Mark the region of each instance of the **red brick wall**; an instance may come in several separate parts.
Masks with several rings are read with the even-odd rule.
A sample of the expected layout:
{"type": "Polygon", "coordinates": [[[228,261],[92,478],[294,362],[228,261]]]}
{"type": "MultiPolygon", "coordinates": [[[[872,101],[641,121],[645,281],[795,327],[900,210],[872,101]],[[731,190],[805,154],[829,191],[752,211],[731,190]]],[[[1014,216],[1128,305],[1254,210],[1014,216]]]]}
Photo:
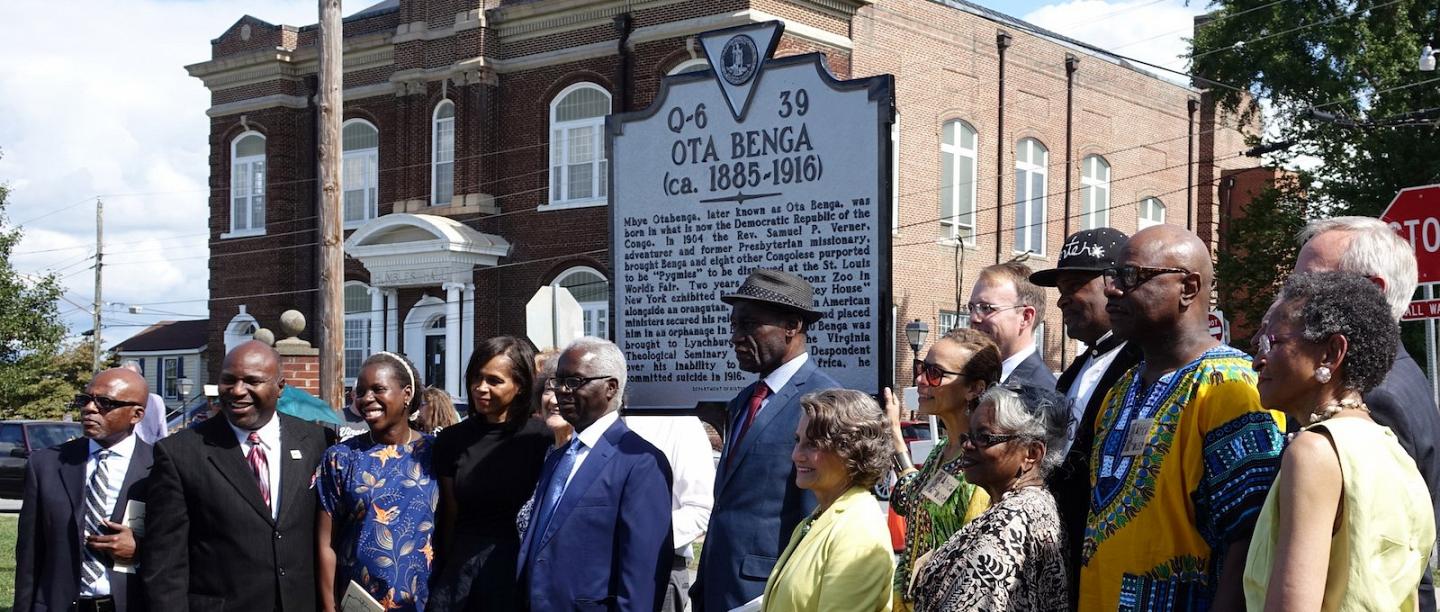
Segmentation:
{"type": "Polygon", "coordinates": [[[281,360],[281,374],[287,385],[299,388],[313,395],[319,396],[319,386],[318,382],[319,370],[318,356],[300,355],[282,355],[281,360]]]}

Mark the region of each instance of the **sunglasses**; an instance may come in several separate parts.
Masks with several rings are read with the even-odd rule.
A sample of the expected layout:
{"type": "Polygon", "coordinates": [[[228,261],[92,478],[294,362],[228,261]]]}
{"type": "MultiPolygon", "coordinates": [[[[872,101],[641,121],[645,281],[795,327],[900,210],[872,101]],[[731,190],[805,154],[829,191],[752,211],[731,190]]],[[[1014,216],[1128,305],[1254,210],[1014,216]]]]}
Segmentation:
{"type": "Polygon", "coordinates": [[[573,376],[572,377],[554,378],[547,379],[544,386],[548,390],[564,393],[574,393],[587,384],[596,380],[612,379],[615,377],[609,376],[583,377],[573,376]]]}
{"type": "Polygon", "coordinates": [[[1136,288],[1140,285],[1158,276],[1166,274],[1190,274],[1191,271],[1181,268],[1135,266],[1137,265],[1127,265],[1118,267],[1105,269],[1101,272],[1107,282],[1112,282],[1122,292],[1128,292],[1136,288]]]}
{"type": "Polygon", "coordinates": [[[945,370],[936,364],[928,363],[919,359],[913,361],[913,371],[922,376],[922,382],[931,387],[938,386],[943,382],[945,376],[950,376],[965,377],[964,373],[945,370]]]}
{"type": "Polygon", "coordinates": [[[977,448],[989,448],[1013,440],[1026,437],[1019,434],[994,434],[988,433],[972,434],[967,432],[963,432],[956,435],[958,443],[962,445],[967,443],[971,444],[977,448]]]}
{"type": "Polygon", "coordinates": [[[997,312],[1025,307],[1025,304],[1007,305],[999,305],[982,302],[972,302],[967,304],[967,310],[973,315],[987,317],[997,312]]]}
{"type": "Polygon", "coordinates": [[[71,403],[71,407],[75,409],[80,410],[89,404],[94,403],[100,413],[104,414],[123,407],[144,406],[143,403],[130,402],[118,400],[102,396],[83,394],[84,393],[75,395],[71,403]]]}

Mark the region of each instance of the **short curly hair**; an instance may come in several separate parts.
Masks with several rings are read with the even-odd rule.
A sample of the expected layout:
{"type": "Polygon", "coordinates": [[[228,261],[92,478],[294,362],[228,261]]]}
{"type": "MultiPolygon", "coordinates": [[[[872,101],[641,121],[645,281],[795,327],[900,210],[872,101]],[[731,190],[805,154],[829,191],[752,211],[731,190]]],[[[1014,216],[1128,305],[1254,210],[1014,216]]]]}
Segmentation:
{"type": "Polygon", "coordinates": [[[1381,383],[1393,365],[1399,340],[1399,328],[1391,314],[1391,309],[1380,289],[1366,277],[1351,272],[1316,272],[1291,275],[1281,290],[1277,302],[1297,305],[1293,319],[1302,329],[1302,336],[1309,342],[1324,342],[1337,333],[1348,340],[1348,348],[1344,360],[1337,368],[1342,388],[1366,393],[1381,383]]]}
{"type": "Polygon", "coordinates": [[[1073,419],[1070,399],[1052,389],[1031,385],[1006,384],[990,388],[980,399],[980,405],[989,404],[994,406],[994,420],[1001,433],[1008,433],[1044,443],[1047,451],[1040,462],[1041,474],[1047,475],[1062,463],[1065,456],[1065,446],[1073,419]]]}
{"type": "Polygon", "coordinates": [[[887,417],[873,398],[859,391],[844,389],[832,389],[805,394],[800,401],[804,413],[809,419],[806,435],[819,449],[832,451],[844,462],[851,487],[871,488],[889,468],[894,454],[887,417]]]}

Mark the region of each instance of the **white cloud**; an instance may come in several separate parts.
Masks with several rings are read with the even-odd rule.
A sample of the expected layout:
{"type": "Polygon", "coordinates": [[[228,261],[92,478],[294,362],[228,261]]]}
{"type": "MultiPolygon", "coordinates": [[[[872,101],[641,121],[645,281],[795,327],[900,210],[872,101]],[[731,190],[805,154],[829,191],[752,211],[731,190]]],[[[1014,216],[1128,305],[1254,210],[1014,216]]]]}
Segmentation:
{"type": "MultiPolygon", "coordinates": [[[[103,0],[7,0],[0,3],[0,177],[12,187],[7,214],[11,222],[24,222],[105,193],[106,264],[103,299],[123,304],[204,299],[208,293],[207,245],[208,217],[208,91],[183,68],[210,58],[210,42],[246,13],[270,22],[303,25],[315,22],[316,4],[309,0],[249,0],[242,4],[213,0],[128,0],[122,3],[103,0]]],[[[71,300],[88,303],[93,295],[93,278],[82,259],[94,245],[94,207],[88,203],[29,222],[13,263],[26,273],[59,270],[71,300]]],[[[114,322],[146,323],[177,316],[152,312],[157,309],[188,315],[205,315],[206,303],[197,301],[149,308],[140,316],[112,310],[114,322]]],[[[89,329],[89,315],[63,301],[61,310],[72,330],[89,329]]],[[[118,327],[106,331],[107,344],[139,331],[142,327],[118,327]]]]}
{"type": "MultiPolygon", "coordinates": [[[[1024,20],[1072,38],[1124,55],[1176,70],[1186,70],[1186,61],[1180,57],[1189,50],[1188,40],[1193,34],[1193,17],[1204,13],[1203,2],[1193,2],[1188,6],[1180,0],[1133,0],[1129,1],[1073,0],[1068,2],[1043,6],[1024,16],[1024,20]]],[[[1176,75],[1161,75],[1176,80],[1176,75]]]]}

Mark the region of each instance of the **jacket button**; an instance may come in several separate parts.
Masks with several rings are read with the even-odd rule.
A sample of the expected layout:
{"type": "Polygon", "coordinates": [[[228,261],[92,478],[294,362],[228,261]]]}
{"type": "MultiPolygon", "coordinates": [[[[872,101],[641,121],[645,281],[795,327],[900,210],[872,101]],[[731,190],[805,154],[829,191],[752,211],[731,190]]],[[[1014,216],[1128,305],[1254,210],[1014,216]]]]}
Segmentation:
{"type": "Polygon", "coordinates": [[[280,576],[285,576],[286,574],[286,570],[282,568],[280,568],[278,572],[280,576]]]}
{"type": "Polygon", "coordinates": [[[274,534],[275,539],[283,539],[283,535],[281,532],[277,531],[274,534]]]}

